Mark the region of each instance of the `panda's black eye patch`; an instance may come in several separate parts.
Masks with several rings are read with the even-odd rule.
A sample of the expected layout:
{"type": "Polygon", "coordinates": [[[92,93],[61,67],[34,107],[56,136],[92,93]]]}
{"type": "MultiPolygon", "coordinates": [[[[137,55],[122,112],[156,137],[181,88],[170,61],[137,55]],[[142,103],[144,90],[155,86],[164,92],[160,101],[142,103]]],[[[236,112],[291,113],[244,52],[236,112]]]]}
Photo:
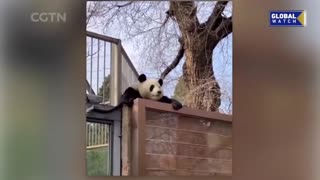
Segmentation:
{"type": "Polygon", "coordinates": [[[151,85],[149,90],[151,91],[149,92],[152,92],[154,88],[154,85],[151,85]]]}

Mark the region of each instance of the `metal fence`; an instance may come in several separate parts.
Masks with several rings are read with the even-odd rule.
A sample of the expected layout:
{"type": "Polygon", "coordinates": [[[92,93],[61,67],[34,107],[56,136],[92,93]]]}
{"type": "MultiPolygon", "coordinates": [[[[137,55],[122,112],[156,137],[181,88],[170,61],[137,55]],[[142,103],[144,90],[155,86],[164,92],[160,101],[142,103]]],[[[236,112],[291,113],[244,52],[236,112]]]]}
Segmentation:
{"type": "Polygon", "coordinates": [[[87,94],[91,94],[101,96],[104,102],[109,101],[111,105],[117,104],[120,96],[128,86],[138,82],[138,74],[122,45],[120,40],[111,37],[98,34],[90,32],[87,32],[87,94]]]}
{"type": "Polygon", "coordinates": [[[86,127],[86,141],[87,149],[86,147],[87,153],[87,174],[90,176],[108,176],[112,175],[112,150],[109,144],[111,142],[110,138],[111,126],[110,124],[106,124],[90,122],[87,122],[86,127]]]}
{"type": "Polygon", "coordinates": [[[110,140],[109,141],[110,130],[110,126],[109,124],[105,124],[97,123],[87,122],[86,131],[86,135],[87,149],[91,149],[103,147],[108,147],[110,140]]]}
{"type": "MultiPolygon", "coordinates": [[[[121,44],[121,40],[110,37],[90,32],[87,32],[87,52],[86,75],[87,89],[86,93],[91,95],[98,96],[104,104],[109,102],[112,105],[117,105],[121,94],[125,89],[138,81],[138,74],[121,44]]],[[[87,124],[86,128],[87,134],[87,175],[92,176],[121,175],[121,112],[119,111],[107,116],[98,115],[93,112],[87,112],[87,124]]]]}

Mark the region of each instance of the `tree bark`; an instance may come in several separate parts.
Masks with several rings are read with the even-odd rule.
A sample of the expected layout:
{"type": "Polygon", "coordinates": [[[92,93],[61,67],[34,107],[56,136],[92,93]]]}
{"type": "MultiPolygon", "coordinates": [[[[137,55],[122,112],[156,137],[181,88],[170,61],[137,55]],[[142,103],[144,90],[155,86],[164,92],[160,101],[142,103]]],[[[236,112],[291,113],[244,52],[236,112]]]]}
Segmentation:
{"type": "Polygon", "coordinates": [[[186,48],[185,53],[186,61],[183,67],[183,74],[184,80],[188,90],[188,96],[186,97],[185,104],[190,107],[204,110],[209,111],[217,111],[221,103],[220,96],[221,96],[220,87],[214,75],[212,63],[212,58],[213,50],[205,49],[201,48],[201,44],[194,44],[194,41],[190,41],[193,43],[189,43],[189,48],[186,48]]]}
{"type": "Polygon", "coordinates": [[[174,17],[178,25],[181,32],[184,45],[184,52],[186,60],[183,66],[183,75],[187,90],[188,90],[189,94],[185,99],[185,104],[190,107],[196,108],[209,111],[217,111],[221,103],[221,94],[220,87],[214,75],[213,68],[213,61],[212,57],[214,49],[221,39],[222,39],[232,32],[232,27],[231,18],[226,18],[221,16],[224,6],[228,3],[218,3],[214,9],[212,14],[206,23],[200,24],[196,15],[196,7],[194,1],[170,1],[170,15],[174,17]]]}

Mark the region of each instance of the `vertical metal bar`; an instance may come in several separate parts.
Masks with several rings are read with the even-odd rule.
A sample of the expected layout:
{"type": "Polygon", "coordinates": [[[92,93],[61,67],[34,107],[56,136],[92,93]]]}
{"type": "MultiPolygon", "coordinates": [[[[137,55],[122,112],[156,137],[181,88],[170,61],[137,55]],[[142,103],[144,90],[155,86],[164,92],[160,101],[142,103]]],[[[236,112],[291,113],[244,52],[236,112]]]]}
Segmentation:
{"type": "Polygon", "coordinates": [[[113,176],[120,176],[121,174],[121,149],[120,151],[121,145],[121,122],[119,121],[114,121],[113,126],[113,134],[112,138],[113,140],[112,147],[113,151],[112,156],[113,160],[112,161],[113,167],[112,172],[113,176]]]}
{"type": "Polygon", "coordinates": [[[118,104],[121,92],[121,50],[121,44],[113,44],[112,42],[111,47],[111,69],[110,90],[110,104],[114,106],[118,104]]]}
{"type": "Polygon", "coordinates": [[[96,134],[95,132],[96,136],[95,141],[95,145],[98,145],[98,128],[99,124],[96,124],[96,134]]]}
{"type": "Polygon", "coordinates": [[[104,133],[105,131],[104,130],[105,124],[102,124],[101,129],[101,133],[102,131],[101,136],[101,140],[102,138],[101,142],[102,144],[106,144],[104,142],[104,133]]]}
{"type": "Polygon", "coordinates": [[[95,141],[95,145],[98,145],[98,130],[99,124],[96,124],[96,128],[95,133],[96,131],[95,135],[96,133],[95,141]]]}
{"type": "Polygon", "coordinates": [[[94,145],[93,144],[93,138],[94,132],[93,131],[94,125],[93,122],[90,126],[90,131],[91,135],[90,146],[94,145]]]}
{"type": "Polygon", "coordinates": [[[90,146],[91,135],[90,130],[90,123],[88,123],[88,146],[90,146]]]}
{"type": "Polygon", "coordinates": [[[93,122],[92,127],[92,134],[91,145],[94,145],[94,130],[95,124],[93,122]]]}
{"type": "Polygon", "coordinates": [[[88,139],[87,146],[90,146],[90,134],[91,136],[90,131],[90,127],[89,123],[87,123],[87,127],[88,139]]]}
{"type": "Polygon", "coordinates": [[[96,124],[96,145],[99,145],[99,124],[96,124]]]}
{"type": "Polygon", "coordinates": [[[102,144],[101,141],[101,124],[99,124],[98,131],[99,131],[98,136],[98,144],[102,144]]]}
{"type": "Polygon", "coordinates": [[[110,143],[109,144],[110,130],[109,128],[111,127],[109,127],[110,125],[107,125],[106,129],[107,127],[106,132],[106,141],[109,145],[110,143]]]}
{"type": "MultiPolygon", "coordinates": [[[[104,58],[103,72],[104,76],[103,74],[104,80],[105,82],[106,76],[105,70],[106,68],[106,41],[104,41],[104,56],[103,60],[104,58]]],[[[103,83],[103,102],[105,102],[105,83],[103,83]]]]}
{"type": "Polygon", "coordinates": [[[101,144],[105,144],[104,141],[104,128],[105,124],[101,124],[101,144]]]}
{"type": "Polygon", "coordinates": [[[95,133],[96,131],[95,135],[96,133],[95,141],[95,145],[98,145],[98,130],[99,124],[97,122],[96,127],[95,133]]]}
{"type": "Polygon", "coordinates": [[[97,91],[96,91],[98,95],[99,87],[99,60],[100,56],[99,58],[100,54],[100,41],[98,38],[98,45],[97,60],[97,91]]]}
{"type": "Polygon", "coordinates": [[[96,131],[97,127],[97,124],[95,122],[94,127],[94,145],[98,144],[97,143],[96,141],[97,135],[97,129],[96,131]]]}
{"type": "MultiPolygon", "coordinates": [[[[90,65],[91,63],[90,68],[90,85],[92,88],[92,77],[93,63],[93,37],[91,37],[91,49],[90,58],[91,60],[90,65]]],[[[93,92],[90,93],[93,94],[93,92]]]]}
{"type": "Polygon", "coordinates": [[[110,144],[109,140],[110,136],[110,131],[109,126],[111,125],[107,125],[106,129],[107,127],[106,132],[106,141],[109,145],[110,144]]]}
{"type": "Polygon", "coordinates": [[[103,144],[103,124],[100,124],[100,131],[99,135],[100,139],[99,143],[102,144],[103,144]]]}
{"type": "Polygon", "coordinates": [[[103,124],[102,127],[102,131],[101,135],[102,139],[102,144],[106,144],[104,142],[104,128],[105,124],[103,124]]]}
{"type": "Polygon", "coordinates": [[[108,143],[108,139],[107,141],[108,135],[107,137],[108,133],[108,125],[106,125],[105,128],[105,143],[108,143]]]}
{"type": "Polygon", "coordinates": [[[90,146],[94,145],[93,144],[94,134],[94,130],[93,132],[94,128],[94,124],[92,122],[91,127],[91,139],[90,146]]]}
{"type": "Polygon", "coordinates": [[[86,121],[86,146],[88,146],[88,123],[86,121]]]}
{"type": "Polygon", "coordinates": [[[92,127],[92,136],[91,145],[94,145],[94,130],[95,124],[93,122],[92,127]]]}
{"type": "Polygon", "coordinates": [[[111,125],[109,123],[108,125],[108,136],[107,134],[108,142],[108,151],[109,155],[108,156],[108,161],[109,165],[108,168],[109,166],[108,170],[108,174],[111,175],[112,175],[111,170],[112,166],[111,165],[111,148],[110,147],[112,146],[110,142],[110,140],[111,134],[110,136],[111,132],[110,134],[111,129],[111,125]]]}
{"type": "Polygon", "coordinates": [[[99,124],[97,124],[96,127],[96,145],[99,145],[99,124]]]}

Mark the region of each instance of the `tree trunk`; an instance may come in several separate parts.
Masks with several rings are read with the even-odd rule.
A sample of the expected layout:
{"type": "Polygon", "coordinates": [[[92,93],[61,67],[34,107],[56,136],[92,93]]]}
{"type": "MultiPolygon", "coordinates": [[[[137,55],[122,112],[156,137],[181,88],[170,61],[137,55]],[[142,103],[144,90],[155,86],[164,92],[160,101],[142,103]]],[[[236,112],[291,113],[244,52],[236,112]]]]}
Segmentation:
{"type": "Polygon", "coordinates": [[[190,107],[196,108],[208,111],[217,111],[221,103],[220,96],[221,96],[220,87],[214,75],[212,63],[213,48],[206,48],[206,45],[203,40],[192,40],[185,43],[185,55],[186,61],[183,67],[183,75],[185,83],[187,87],[188,91],[187,97],[185,97],[185,104],[190,107]]]}
{"type": "Polygon", "coordinates": [[[221,39],[222,39],[232,32],[232,27],[231,18],[222,17],[221,14],[225,6],[229,2],[218,2],[212,12],[206,23],[200,24],[196,14],[197,12],[197,8],[194,1],[171,1],[169,11],[167,12],[177,23],[181,32],[181,38],[183,45],[186,61],[183,67],[183,73],[184,81],[187,87],[188,93],[187,97],[185,97],[185,104],[190,107],[196,108],[209,111],[217,111],[221,103],[221,94],[220,87],[214,75],[212,61],[213,50],[221,39]]]}

